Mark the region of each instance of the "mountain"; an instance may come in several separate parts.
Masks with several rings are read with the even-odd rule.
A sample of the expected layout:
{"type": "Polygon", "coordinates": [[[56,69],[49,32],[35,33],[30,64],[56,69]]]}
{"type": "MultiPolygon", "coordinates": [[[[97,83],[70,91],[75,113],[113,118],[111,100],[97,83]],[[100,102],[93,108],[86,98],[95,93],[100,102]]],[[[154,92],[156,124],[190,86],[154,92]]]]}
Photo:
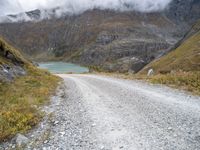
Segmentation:
{"type": "Polygon", "coordinates": [[[24,21],[7,23],[0,24],[0,34],[21,50],[24,55],[34,60],[40,61],[49,60],[64,60],[89,66],[93,68],[103,69],[104,71],[137,72],[153,60],[169,52],[184,36],[188,32],[195,21],[200,18],[200,2],[197,0],[189,0],[187,1],[173,0],[170,4],[168,8],[161,12],[144,13],[133,11],[125,11],[125,12],[110,10],[103,10],[95,9],[86,11],[80,14],[64,14],[59,17],[56,17],[55,13],[58,8],[53,11],[51,10],[48,16],[51,16],[42,19],[41,10],[37,10],[25,13],[32,19],[28,22],[24,21]]]}
{"type": "Polygon", "coordinates": [[[153,69],[155,73],[165,73],[176,72],[181,70],[182,71],[190,72],[191,71],[200,71],[200,19],[185,36],[176,46],[177,47],[168,54],[154,61],[146,66],[141,72],[146,74],[149,69],[153,69]]]}
{"type": "Polygon", "coordinates": [[[19,13],[20,14],[15,14],[4,16],[0,16],[0,23],[6,23],[23,22],[30,22],[28,21],[37,22],[44,20],[42,19],[47,19],[59,17],[62,17],[62,15],[59,15],[58,17],[58,12],[59,12],[61,8],[57,7],[58,8],[50,9],[37,9],[32,11],[19,13]]]}

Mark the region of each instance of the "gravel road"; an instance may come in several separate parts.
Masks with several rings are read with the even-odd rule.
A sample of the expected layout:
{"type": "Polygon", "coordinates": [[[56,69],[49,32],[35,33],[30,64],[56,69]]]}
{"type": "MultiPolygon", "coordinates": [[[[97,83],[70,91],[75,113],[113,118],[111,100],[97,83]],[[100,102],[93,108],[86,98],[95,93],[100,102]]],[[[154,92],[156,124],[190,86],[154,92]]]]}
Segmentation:
{"type": "Polygon", "coordinates": [[[41,143],[33,142],[27,146],[27,150],[32,148],[48,150],[53,149],[61,149],[66,150],[70,149],[81,150],[88,150],[92,149],[97,150],[116,150],[120,149],[125,150],[200,150],[200,97],[191,96],[183,92],[165,87],[164,86],[152,85],[139,81],[126,80],[97,75],[66,75],[62,74],[58,75],[64,79],[66,97],[61,101],[52,107],[54,114],[53,121],[48,129],[48,137],[41,143]]]}
{"type": "Polygon", "coordinates": [[[66,109],[64,116],[70,120],[73,125],[71,129],[73,134],[67,134],[66,138],[58,137],[57,141],[59,146],[68,149],[72,144],[74,149],[120,149],[133,150],[148,149],[152,150],[165,149],[170,150],[175,149],[200,150],[200,98],[190,96],[183,93],[159,86],[148,85],[142,82],[118,79],[94,75],[60,75],[65,81],[65,83],[68,88],[66,92],[69,97],[66,102],[67,104],[62,106],[66,109]]]}

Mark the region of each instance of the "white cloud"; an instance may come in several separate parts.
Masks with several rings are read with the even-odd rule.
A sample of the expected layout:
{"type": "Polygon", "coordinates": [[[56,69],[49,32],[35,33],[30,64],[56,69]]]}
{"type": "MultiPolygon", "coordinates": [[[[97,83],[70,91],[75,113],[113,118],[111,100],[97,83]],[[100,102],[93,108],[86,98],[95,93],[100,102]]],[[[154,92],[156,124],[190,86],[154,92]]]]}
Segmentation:
{"type": "Polygon", "coordinates": [[[0,15],[11,14],[27,11],[33,10],[39,8],[45,8],[45,9],[57,7],[58,6],[62,7],[62,12],[66,12],[70,11],[74,13],[78,13],[86,10],[94,8],[107,9],[112,9],[123,10],[127,9],[127,5],[129,9],[134,10],[145,12],[158,11],[163,9],[169,4],[171,0],[0,0],[0,15]]]}

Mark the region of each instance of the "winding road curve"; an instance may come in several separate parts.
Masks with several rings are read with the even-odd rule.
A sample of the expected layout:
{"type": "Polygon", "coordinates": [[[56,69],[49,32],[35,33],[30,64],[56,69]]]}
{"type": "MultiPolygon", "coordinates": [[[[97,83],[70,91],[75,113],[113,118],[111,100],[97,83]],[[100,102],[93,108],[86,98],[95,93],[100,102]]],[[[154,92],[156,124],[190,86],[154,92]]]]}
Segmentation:
{"type": "Polygon", "coordinates": [[[68,134],[65,138],[57,136],[57,141],[58,147],[66,149],[70,148],[79,149],[114,149],[137,150],[143,149],[156,150],[160,149],[171,150],[186,150],[200,150],[200,98],[187,95],[179,91],[173,90],[169,88],[147,84],[142,82],[119,79],[96,75],[58,75],[63,78],[66,85],[68,98],[66,100],[66,104],[62,107],[68,111],[64,115],[71,120],[72,127],[74,128],[68,129],[73,131],[74,135],[70,136],[68,134]],[[75,140],[68,140],[75,135],[75,140]]]}

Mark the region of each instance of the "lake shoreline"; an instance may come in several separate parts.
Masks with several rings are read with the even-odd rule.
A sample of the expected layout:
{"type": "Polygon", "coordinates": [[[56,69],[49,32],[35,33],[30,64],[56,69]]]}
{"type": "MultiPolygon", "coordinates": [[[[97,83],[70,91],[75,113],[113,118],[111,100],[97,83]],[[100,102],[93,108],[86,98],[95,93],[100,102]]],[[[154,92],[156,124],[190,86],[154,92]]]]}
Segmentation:
{"type": "Polygon", "coordinates": [[[57,61],[50,61],[48,62],[37,62],[38,66],[38,68],[45,69],[54,74],[70,73],[89,73],[89,68],[81,66],[77,64],[70,63],[59,61],[55,62],[57,61]]]}

